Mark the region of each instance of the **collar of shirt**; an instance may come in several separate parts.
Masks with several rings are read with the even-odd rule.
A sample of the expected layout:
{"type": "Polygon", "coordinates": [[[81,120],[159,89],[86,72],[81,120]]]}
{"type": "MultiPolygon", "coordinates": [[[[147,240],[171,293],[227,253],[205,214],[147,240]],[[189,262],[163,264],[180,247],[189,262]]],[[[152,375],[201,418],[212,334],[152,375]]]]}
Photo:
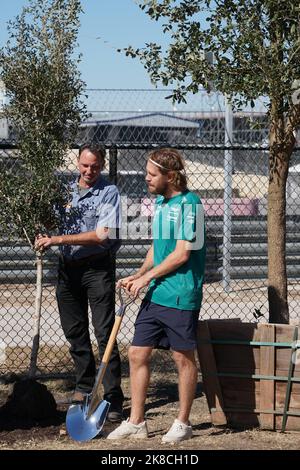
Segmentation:
{"type": "Polygon", "coordinates": [[[107,187],[107,181],[100,175],[93,186],[89,188],[86,188],[89,190],[83,195],[81,197],[78,189],[79,187],[79,182],[80,176],[77,177],[76,180],[71,183],[70,188],[74,196],[73,198],[73,202],[76,198],[76,202],[83,199],[90,193],[97,195],[99,194],[99,192],[103,190],[106,185],[107,187]]]}

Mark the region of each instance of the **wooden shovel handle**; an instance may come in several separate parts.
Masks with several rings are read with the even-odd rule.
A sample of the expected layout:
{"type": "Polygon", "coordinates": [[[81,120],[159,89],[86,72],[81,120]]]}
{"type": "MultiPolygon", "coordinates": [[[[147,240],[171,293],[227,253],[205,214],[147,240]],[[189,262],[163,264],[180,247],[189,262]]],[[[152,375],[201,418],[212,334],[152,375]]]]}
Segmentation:
{"type": "Polygon", "coordinates": [[[105,351],[103,355],[99,370],[93,390],[91,396],[88,410],[87,415],[88,418],[92,415],[97,408],[102,398],[101,393],[101,387],[103,379],[108,363],[110,359],[111,355],[122,320],[123,316],[116,316],[115,319],[114,325],[109,338],[105,351]]]}
{"type": "MultiPolygon", "coordinates": [[[[110,359],[112,351],[114,347],[117,335],[119,331],[122,320],[122,317],[116,315],[114,325],[111,332],[105,351],[102,358],[102,363],[106,364],[107,365],[110,359]]],[[[104,371],[105,373],[106,368],[106,366],[104,371]]]]}

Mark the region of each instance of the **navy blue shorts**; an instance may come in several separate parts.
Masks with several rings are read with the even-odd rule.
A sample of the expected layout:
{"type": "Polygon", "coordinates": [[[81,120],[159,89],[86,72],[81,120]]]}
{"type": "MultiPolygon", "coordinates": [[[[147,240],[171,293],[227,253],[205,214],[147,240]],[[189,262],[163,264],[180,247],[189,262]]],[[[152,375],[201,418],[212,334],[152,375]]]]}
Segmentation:
{"type": "Polygon", "coordinates": [[[189,311],[191,310],[182,310],[163,306],[156,304],[144,299],[141,305],[135,324],[135,331],[132,343],[133,346],[149,347],[165,349],[171,349],[176,351],[187,350],[192,350],[196,349],[196,336],[199,313],[199,310],[189,311]]]}

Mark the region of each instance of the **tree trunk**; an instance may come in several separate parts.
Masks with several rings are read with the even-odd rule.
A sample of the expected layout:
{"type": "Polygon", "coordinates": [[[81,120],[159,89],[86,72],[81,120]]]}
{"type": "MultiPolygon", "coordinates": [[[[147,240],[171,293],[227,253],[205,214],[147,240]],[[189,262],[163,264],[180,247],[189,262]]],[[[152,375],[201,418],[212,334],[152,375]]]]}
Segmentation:
{"type": "Polygon", "coordinates": [[[269,322],[274,323],[289,323],[288,295],[287,286],[286,257],[286,183],[287,179],[290,153],[279,151],[277,146],[272,144],[274,136],[270,135],[270,175],[268,195],[268,290],[269,312],[269,322]]]}
{"type": "Polygon", "coordinates": [[[42,293],[43,264],[42,253],[38,251],[36,253],[36,268],[37,272],[36,281],[36,289],[35,308],[35,312],[33,318],[33,329],[32,346],[30,362],[29,373],[29,377],[35,377],[37,369],[37,361],[39,348],[40,338],[40,323],[41,315],[42,293]]]}

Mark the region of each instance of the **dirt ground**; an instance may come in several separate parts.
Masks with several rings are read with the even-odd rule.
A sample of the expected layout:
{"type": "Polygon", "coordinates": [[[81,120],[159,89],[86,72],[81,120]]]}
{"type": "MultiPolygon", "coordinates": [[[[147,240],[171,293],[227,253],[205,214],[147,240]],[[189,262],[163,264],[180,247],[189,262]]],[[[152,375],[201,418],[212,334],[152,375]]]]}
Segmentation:
{"type": "MultiPolygon", "coordinates": [[[[146,413],[150,434],[149,438],[137,441],[123,439],[122,443],[106,440],[105,435],[117,426],[106,423],[103,430],[104,434],[86,443],[79,443],[74,441],[67,435],[65,425],[66,405],[59,405],[57,416],[52,419],[39,423],[9,418],[0,421],[0,450],[106,450],[124,451],[125,455],[127,450],[161,450],[168,451],[183,450],[298,450],[300,446],[300,433],[284,433],[262,431],[258,429],[238,430],[212,427],[205,396],[199,383],[191,415],[191,421],[193,425],[194,435],[192,439],[178,444],[161,444],[161,437],[168,429],[176,415],[178,404],[176,374],[155,372],[152,376],[146,408],[146,413]]],[[[69,395],[73,385],[70,381],[62,380],[44,382],[57,401],[61,401],[69,395]]],[[[123,387],[125,394],[125,417],[127,417],[130,409],[130,399],[129,382],[126,377],[123,381],[123,387]]],[[[12,385],[0,385],[0,411],[12,389],[12,385]]]]}

